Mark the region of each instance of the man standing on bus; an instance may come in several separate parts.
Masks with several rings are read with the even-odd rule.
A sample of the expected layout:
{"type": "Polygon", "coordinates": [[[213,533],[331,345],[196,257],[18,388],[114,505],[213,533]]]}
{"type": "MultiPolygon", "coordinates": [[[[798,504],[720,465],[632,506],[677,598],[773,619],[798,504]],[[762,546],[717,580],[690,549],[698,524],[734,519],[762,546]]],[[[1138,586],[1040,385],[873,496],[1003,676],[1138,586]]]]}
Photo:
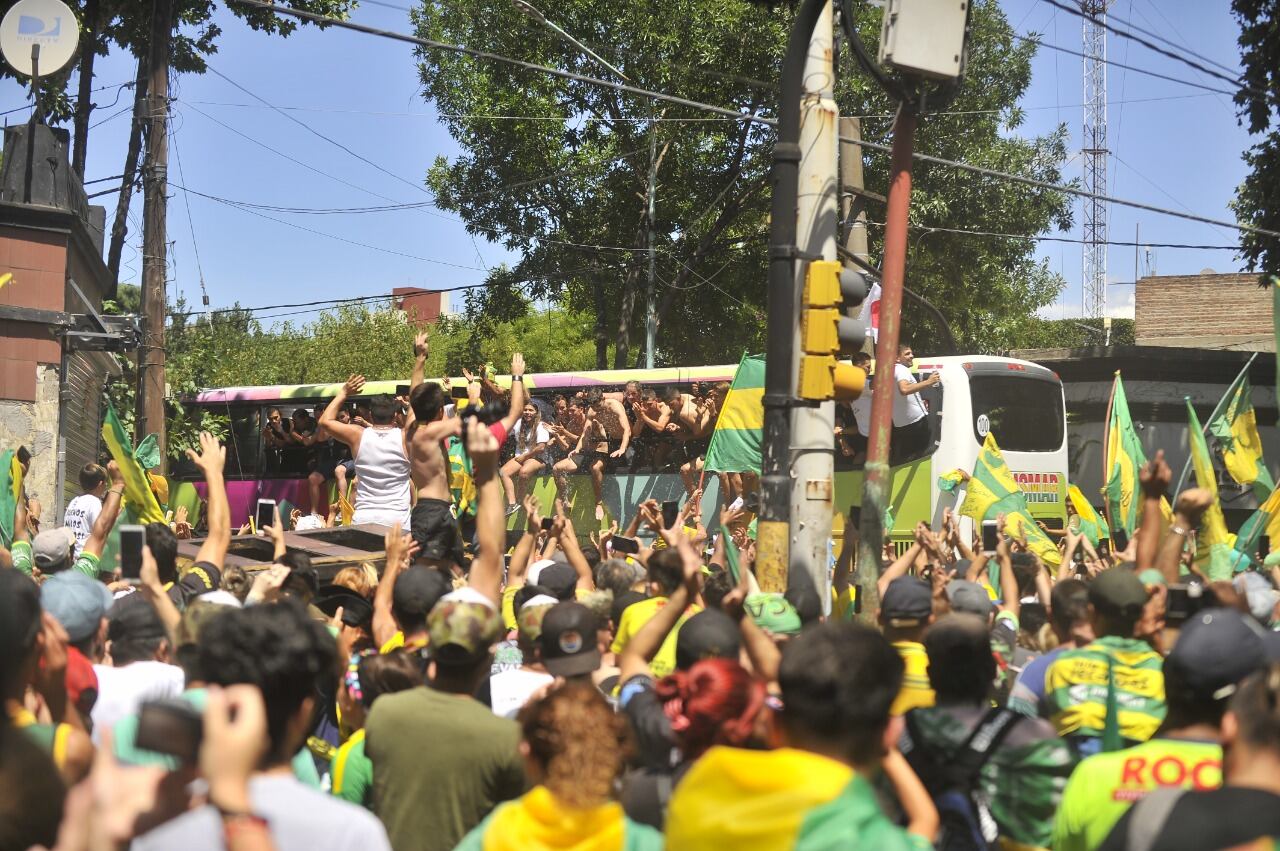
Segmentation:
{"type": "Polygon", "coordinates": [[[919,394],[924,389],[941,383],[941,375],[936,372],[921,381],[916,381],[911,369],[914,359],[914,353],[910,344],[899,344],[897,362],[894,366],[893,379],[899,391],[894,396],[893,417],[892,452],[894,463],[916,459],[925,454],[932,437],[927,418],[928,411],[919,394]]]}
{"type": "Polygon", "coordinates": [[[403,430],[393,425],[398,404],[390,397],[383,395],[373,397],[369,403],[371,422],[369,428],[361,428],[351,423],[341,423],[336,416],[349,396],[359,393],[366,381],[362,375],[352,375],[330,402],[321,417],[320,425],[328,433],[348,446],[354,459],[357,481],[353,524],[374,523],[390,526],[398,521],[402,528],[409,528],[411,506],[410,465],[407,457],[403,430]]]}

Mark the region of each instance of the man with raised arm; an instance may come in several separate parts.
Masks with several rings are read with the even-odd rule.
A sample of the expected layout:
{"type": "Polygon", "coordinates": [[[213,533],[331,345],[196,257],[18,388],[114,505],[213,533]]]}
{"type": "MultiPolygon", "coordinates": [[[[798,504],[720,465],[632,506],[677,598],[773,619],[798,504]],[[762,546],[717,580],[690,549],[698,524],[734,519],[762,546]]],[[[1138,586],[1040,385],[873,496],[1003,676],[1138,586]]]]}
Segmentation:
{"type": "Polygon", "coordinates": [[[351,375],[321,415],[320,424],[326,432],[347,445],[354,459],[357,481],[353,524],[374,523],[389,526],[396,522],[407,528],[410,524],[411,493],[410,488],[410,467],[403,430],[395,426],[396,403],[391,397],[383,395],[373,397],[370,401],[371,426],[366,429],[353,424],[340,422],[337,417],[338,412],[349,396],[358,394],[365,384],[364,375],[351,375]]]}
{"type": "Polygon", "coordinates": [[[93,526],[90,534],[78,556],[72,557],[75,540],[73,531],[66,527],[48,529],[36,535],[34,541],[28,542],[26,524],[15,523],[15,539],[12,550],[13,567],[27,575],[32,575],[33,565],[46,575],[70,568],[94,579],[99,578],[99,561],[111,531],[120,513],[125,483],[119,467],[112,460],[106,467],[111,484],[104,497],[102,509],[93,526]]]}

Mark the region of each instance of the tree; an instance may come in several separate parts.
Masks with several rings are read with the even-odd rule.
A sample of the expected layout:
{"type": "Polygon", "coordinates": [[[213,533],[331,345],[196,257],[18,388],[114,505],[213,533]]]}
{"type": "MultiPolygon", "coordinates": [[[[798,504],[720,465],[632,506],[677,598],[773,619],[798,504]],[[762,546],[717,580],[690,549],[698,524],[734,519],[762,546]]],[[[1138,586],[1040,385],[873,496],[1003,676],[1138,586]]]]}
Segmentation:
{"type": "MultiPolygon", "coordinates": [[[[477,58],[423,48],[419,53],[422,84],[463,153],[454,159],[437,158],[426,178],[441,207],[461,214],[471,233],[496,239],[524,255],[515,266],[492,277],[493,288],[472,301],[472,314],[504,312],[515,293],[593,315],[596,332],[612,329],[615,366],[632,365],[643,326],[650,228],[656,249],[660,360],[673,363],[721,362],[731,353],[763,346],[767,255],[768,179],[773,133],[769,128],[477,58]],[[646,191],[651,163],[656,172],[656,215],[649,221],[646,191]]],[[[737,0],[660,0],[626,5],[595,0],[565,0],[547,11],[555,23],[602,54],[636,85],[758,115],[773,115],[789,15],[737,0]]],[[[1065,155],[1065,130],[1031,141],[1007,136],[1023,119],[1015,105],[1028,84],[1034,46],[1015,43],[1008,23],[995,0],[975,2],[968,78],[952,110],[963,113],[924,119],[916,147],[923,151],[1057,182],[1065,155]]],[[[963,347],[996,348],[1002,341],[988,339],[999,318],[1028,315],[1054,298],[1062,281],[1035,261],[1032,241],[934,235],[914,245],[908,275],[911,284],[955,318],[963,347]]],[[[1027,188],[921,163],[917,166],[913,224],[1031,235],[1070,222],[1069,204],[1061,193],[1027,188]]],[[[611,77],[608,71],[520,13],[509,0],[426,3],[412,12],[418,35],[594,76],[611,77]]],[[[880,115],[892,112],[886,96],[846,62],[836,90],[842,113],[880,115]]],[[[887,183],[887,157],[867,156],[867,186],[887,183]]],[[[867,10],[858,25],[872,51],[879,33],[879,11],[867,10]]],[[[867,122],[866,139],[887,143],[890,121],[867,122]]],[[[924,322],[908,310],[907,328],[924,322]]]]}
{"type": "MultiPolygon", "coordinates": [[[[1250,170],[1231,205],[1240,222],[1265,229],[1280,230],[1280,125],[1277,103],[1280,98],[1280,27],[1275,16],[1276,4],[1265,0],[1233,0],[1232,9],[1241,27],[1239,42],[1242,52],[1242,85],[1234,99],[1240,110],[1240,123],[1246,123],[1252,135],[1264,136],[1242,155],[1250,170]]],[[[1245,232],[1240,235],[1241,250],[1239,257],[1250,271],[1259,270],[1274,275],[1280,271],[1280,242],[1274,238],[1245,232]]]]}

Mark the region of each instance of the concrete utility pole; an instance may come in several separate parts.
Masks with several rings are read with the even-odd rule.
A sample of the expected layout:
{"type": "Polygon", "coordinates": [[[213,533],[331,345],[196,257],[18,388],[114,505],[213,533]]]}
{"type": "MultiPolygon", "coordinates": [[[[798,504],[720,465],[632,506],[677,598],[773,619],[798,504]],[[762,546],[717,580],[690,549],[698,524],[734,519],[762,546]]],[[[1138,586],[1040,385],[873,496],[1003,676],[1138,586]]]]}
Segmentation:
{"type": "Polygon", "coordinates": [[[840,117],[839,122],[840,149],[839,168],[841,183],[841,220],[844,224],[844,248],[861,260],[870,262],[865,199],[856,192],[865,188],[862,146],[846,140],[861,140],[861,123],[859,117],[840,117]]]}
{"type": "Polygon", "coordinates": [[[165,428],[165,329],[167,254],[166,233],[168,80],[173,24],[172,0],[155,0],[150,36],[148,72],[148,138],[143,172],[144,184],[144,212],[142,310],[144,320],[141,350],[139,354],[139,392],[136,409],[135,442],[148,434],[156,434],[161,449],[162,471],[166,465],[167,447],[165,428]]]}
{"type": "MultiPolygon", "coordinates": [[[[832,3],[826,2],[814,29],[804,70],[804,90],[801,103],[799,186],[797,216],[797,244],[802,255],[812,259],[835,260],[837,256],[838,208],[837,161],[839,113],[834,99],[833,26],[832,3]]],[[[798,406],[791,411],[791,510],[789,571],[808,571],[826,612],[830,605],[828,557],[833,508],[834,424],[834,402],[825,400],[812,406],[798,406]]],[[[806,263],[795,264],[796,303],[802,303],[808,267],[806,263]]],[[[799,364],[801,356],[800,311],[796,311],[792,361],[799,364]]]]}

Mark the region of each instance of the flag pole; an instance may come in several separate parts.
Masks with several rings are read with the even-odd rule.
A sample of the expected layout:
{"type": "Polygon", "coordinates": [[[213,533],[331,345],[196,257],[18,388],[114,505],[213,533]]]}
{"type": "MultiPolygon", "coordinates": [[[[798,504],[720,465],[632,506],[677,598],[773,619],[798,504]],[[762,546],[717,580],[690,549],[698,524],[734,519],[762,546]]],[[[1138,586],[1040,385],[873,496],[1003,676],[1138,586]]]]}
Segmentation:
{"type": "Polygon", "coordinates": [[[1102,486],[1101,492],[1104,514],[1107,520],[1109,545],[1114,546],[1113,532],[1114,524],[1110,510],[1110,503],[1106,496],[1106,490],[1110,472],[1108,464],[1111,444],[1110,439],[1113,417],[1113,410],[1116,387],[1121,372],[1117,369],[1114,374],[1113,382],[1108,402],[1103,435],[1102,486]]]}
{"type": "MultiPolygon", "coordinates": [[[[1209,424],[1215,420],[1221,412],[1228,399],[1234,392],[1241,380],[1247,373],[1259,353],[1255,351],[1232,382],[1202,426],[1202,434],[1208,432],[1209,424]]],[[[1192,459],[1189,453],[1174,491],[1174,499],[1181,492],[1186,482],[1192,463],[1192,459]]]]}

